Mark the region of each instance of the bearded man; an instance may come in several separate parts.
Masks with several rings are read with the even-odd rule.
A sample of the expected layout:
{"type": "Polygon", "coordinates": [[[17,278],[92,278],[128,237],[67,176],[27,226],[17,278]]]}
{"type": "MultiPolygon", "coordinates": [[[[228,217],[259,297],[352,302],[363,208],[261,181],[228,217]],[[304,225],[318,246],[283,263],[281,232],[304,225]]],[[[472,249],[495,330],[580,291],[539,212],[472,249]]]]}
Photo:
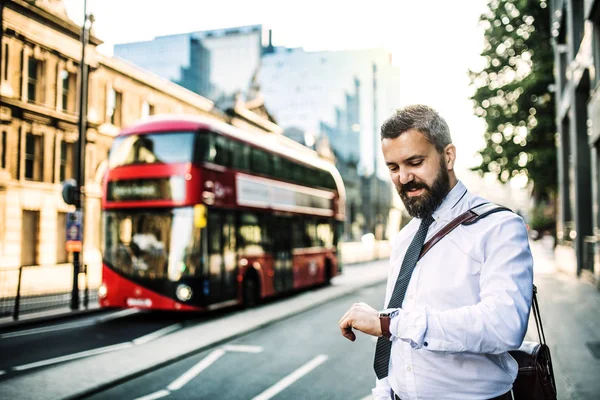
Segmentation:
{"type": "Polygon", "coordinates": [[[355,303],[338,322],[343,336],[352,341],[357,339],[353,329],[378,337],[374,365],[377,378],[373,394],[375,399],[457,400],[512,399],[511,391],[519,366],[507,351],[519,348],[526,333],[532,296],[533,264],[525,224],[519,216],[509,211],[495,212],[470,225],[459,225],[420,257],[425,241],[438,233],[450,222],[467,211],[490,202],[469,192],[455,174],[456,148],[452,143],[447,123],[434,109],[423,105],[413,105],[397,111],[381,126],[381,146],[391,179],[408,212],[414,218],[393,239],[384,309],[379,311],[364,303],[355,303]]]}

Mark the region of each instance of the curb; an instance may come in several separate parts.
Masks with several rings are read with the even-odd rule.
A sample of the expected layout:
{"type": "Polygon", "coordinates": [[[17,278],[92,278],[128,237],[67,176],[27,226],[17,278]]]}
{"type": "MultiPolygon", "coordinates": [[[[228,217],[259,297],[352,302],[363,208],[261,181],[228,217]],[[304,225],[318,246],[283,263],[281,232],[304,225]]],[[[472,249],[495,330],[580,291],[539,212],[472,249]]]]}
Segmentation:
{"type": "Polygon", "coordinates": [[[117,378],[79,391],[79,392],[63,397],[58,398],[55,400],[72,400],[81,399],[106,390],[110,388],[157,370],[206,350],[214,348],[224,343],[229,341],[274,324],[283,320],[303,313],[311,309],[322,305],[332,300],[341,298],[367,288],[379,285],[387,280],[387,276],[362,285],[351,287],[333,295],[313,303],[302,306],[298,309],[272,319],[256,326],[254,326],[231,335],[227,335],[217,340],[184,353],[176,355],[161,362],[134,372],[126,374],[117,378]]]}
{"type": "Polygon", "coordinates": [[[51,312],[47,313],[39,313],[31,314],[23,319],[7,321],[8,322],[0,322],[0,333],[10,332],[14,329],[17,329],[43,323],[59,321],[88,315],[92,315],[110,311],[110,309],[105,308],[101,308],[98,306],[94,306],[89,308],[80,310],[73,310],[52,314],[51,312]]]}

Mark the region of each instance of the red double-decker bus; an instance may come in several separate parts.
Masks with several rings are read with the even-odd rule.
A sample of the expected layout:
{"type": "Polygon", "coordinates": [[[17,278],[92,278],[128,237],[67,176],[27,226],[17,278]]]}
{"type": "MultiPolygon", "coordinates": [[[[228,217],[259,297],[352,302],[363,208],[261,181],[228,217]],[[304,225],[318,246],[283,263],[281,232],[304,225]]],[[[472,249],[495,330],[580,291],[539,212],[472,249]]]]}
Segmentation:
{"type": "Polygon", "coordinates": [[[246,131],[208,118],[177,115],[152,117],[125,129],[115,139],[109,155],[109,168],[104,182],[103,205],[103,275],[100,290],[100,305],[104,307],[132,307],[175,310],[207,310],[238,304],[252,306],[267,297],[329,282],[339,272],[340,258],[338,246],[344,218],[345,196],[343,182],[336,168],[312,151],[279,134],[246,131]]]}

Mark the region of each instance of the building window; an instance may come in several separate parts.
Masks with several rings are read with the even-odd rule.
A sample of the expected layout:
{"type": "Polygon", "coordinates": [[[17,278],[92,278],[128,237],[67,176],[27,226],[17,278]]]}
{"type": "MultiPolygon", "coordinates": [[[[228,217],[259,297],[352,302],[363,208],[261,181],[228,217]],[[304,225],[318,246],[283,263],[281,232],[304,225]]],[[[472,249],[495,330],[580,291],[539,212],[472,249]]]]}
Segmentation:
{"type": "Polygon", "coordinates": [[[44,63],[32,57],[28,58],[28,82],[27,87],[28,101],[34,103],[40,104],[44,102],[44,63]]]}
{"type": "Polygon", "coordinates": [[[56,263],[69,263],[68,254],[66,250],[66,233],[67,213],[63,212],[57,212],[57,242],[56,263]]]}
{"type": "Polygon", "coordinates": [[[8,80],[9,59],[9,48],[8,43],[4,43],[3,62],[4,67],[3,74],[3,78],[4,80],[8,80]]]}
{"type": "Polygon", "coordinates": [[[7,134],[6,130],[1,132],[0,143],[0,168],[6,168],[6,157],[7,153],[6,146],[7,134]]]}
{"type": "Polygon", "coordinates": [[[26,134],[25,153],[25,179],[36,181],[43,181],[43,137],[29,133],[26,134]]]}
{"type": "Polygon", "coordinates": [[[142,105],[141,116],[143,118],[150,116],[155,114],[155,109],[154,105],[149,103],[148,101],[144,101],[142,105]]]}
{"type": "Polygon", "coordinates": [[[70,102],[71,81],[72,75],[67,70],[62,70],[60,74],[60,79],[62,83],[61,95],[62,101],[62,111],[71,111],[72,109],[70,102]]]}
{"type": "Polygon", "coordinates": [[[22,215],[21,246],[21,265],[38,265],[39,261],[38,258],[40,213],[39,211],[23,210],[22,215]]]}
{"type": "Polygon", "coordinates": [[[592,49],[593,54],[595,70],[596,71],[595,78],[594,87],[600,82],[600,11],[598,11],[596,16],[593,21],[593,37],[592,41],[593,51],[592,49]]]}
{"type": "Polygon", "coordinates": [[[108,93],[107,104],[107,116],[111,124],[115,126],[121,126],[122,108],[122,93],[114,90],[114,88],[110,88],[108,93]]]}
{"type": "Polygon", "coordinates": [[[72,174],[68,167],[71,163],[73,158],[73,152],[74,144],[63,141],[61,141],[59,164],[59,176],[60,182],[64,181],[71,178],[72,174]]]}

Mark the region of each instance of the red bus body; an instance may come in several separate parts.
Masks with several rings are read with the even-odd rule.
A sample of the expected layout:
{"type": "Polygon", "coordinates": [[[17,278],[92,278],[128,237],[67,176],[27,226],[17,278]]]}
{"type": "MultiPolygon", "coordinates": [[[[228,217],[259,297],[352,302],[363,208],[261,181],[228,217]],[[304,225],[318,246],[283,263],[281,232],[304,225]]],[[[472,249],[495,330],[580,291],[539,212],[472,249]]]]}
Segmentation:
{"type": "Polygon", "coordinates": [[[103,183],[103,271],[100,301],[102,307],[133,307],[153,309],[200,311],[238,304],[252,305],[261,299],[326,283],[339,272],[338,238],[344,218],[345,194],[341,178],[334,166],[318,157],[314,152],[279,134],[244,131],[227,124],[200,117],[180,116],[152,117],[122,131],[111,148],[109,167],[103,183]]]}

